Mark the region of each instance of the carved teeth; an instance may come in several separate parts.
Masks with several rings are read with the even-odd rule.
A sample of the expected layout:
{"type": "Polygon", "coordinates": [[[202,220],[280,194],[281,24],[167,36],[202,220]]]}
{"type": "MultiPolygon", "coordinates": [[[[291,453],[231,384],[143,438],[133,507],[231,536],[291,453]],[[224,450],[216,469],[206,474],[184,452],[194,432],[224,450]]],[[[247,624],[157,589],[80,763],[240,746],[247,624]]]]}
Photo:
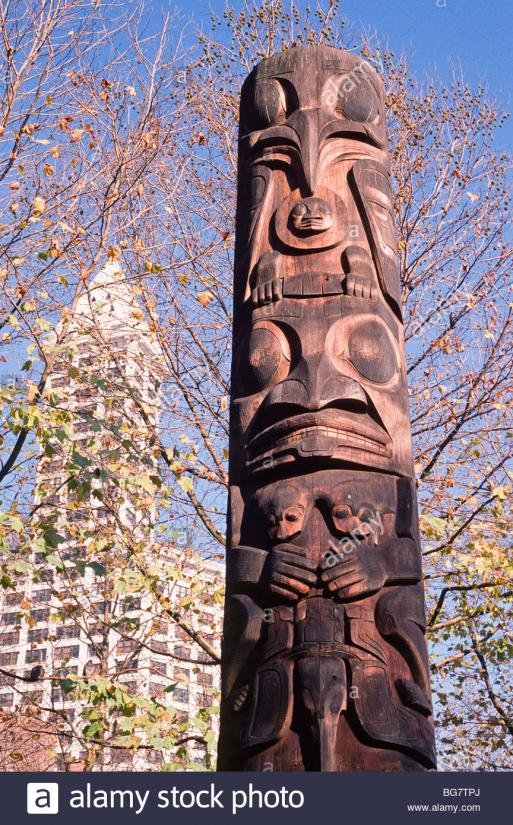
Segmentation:
{"type": "Polygon", "coordinates": [[[321,437],[334,438],[345,445],[357,447],[355,448],[386,454],[386,449],[385,445],[369,437],[345,430],[322,426],[310,426],[295,431],[277,440],[276,446],[279,447],[286,443],[295,442],[301,440],[305,437],[321,437]]]}

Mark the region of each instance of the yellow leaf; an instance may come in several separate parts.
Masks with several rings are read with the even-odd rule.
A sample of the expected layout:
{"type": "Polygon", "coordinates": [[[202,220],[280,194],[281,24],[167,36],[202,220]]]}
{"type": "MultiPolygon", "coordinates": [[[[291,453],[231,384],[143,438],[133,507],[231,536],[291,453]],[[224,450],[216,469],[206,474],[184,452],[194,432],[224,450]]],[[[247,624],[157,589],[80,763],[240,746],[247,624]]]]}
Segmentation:
{"type": "Polygon", "coordinates": [[[213,299],[213,295],[210,293],[206,291],[201,291],[196,297],[197,299],[203,307],[206,307],[213,299]]]}
{"type": "Polygon", "coordinates": [[[47,177],[52,176],[54,172],[54,167],[50,164],[45,162],[44,167],[44,175],[47,177]]]}
{"type": "Polygon", "coordinates": [[[52,157],[57,159],[60,157],[61,153],[61,148],[58,144],[56,146],[52,148],[51,153],[52,157]]]}
{"type": "Polygon", "coordinates": [[[46,203],[44,199],[40,196],[36,196],[32,203],[34,214],[40,215],[45,211],[46,207],[46,203]]]}

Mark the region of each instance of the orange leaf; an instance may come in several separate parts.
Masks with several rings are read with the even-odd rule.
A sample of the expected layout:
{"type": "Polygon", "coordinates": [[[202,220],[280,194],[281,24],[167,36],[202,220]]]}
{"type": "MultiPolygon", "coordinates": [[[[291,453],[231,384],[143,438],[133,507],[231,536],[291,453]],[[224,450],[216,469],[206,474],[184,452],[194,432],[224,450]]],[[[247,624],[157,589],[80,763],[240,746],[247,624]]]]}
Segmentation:
{"type": "Polygon", "coordinates": [[[213,299],[213,295],[206,291],[204,291],[199,293],[196,297],[202,306],[202,307],[206,307],[213,299]]]}

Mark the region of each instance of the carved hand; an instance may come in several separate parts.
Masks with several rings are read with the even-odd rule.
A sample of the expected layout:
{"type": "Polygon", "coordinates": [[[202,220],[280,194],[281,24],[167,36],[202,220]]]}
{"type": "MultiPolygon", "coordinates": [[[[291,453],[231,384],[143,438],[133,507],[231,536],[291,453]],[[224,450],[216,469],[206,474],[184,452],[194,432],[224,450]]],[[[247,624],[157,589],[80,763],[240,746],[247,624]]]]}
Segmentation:
{"type": "Polygon", "coordinates": [[[345,286],[347,294],[352,296],[372,299],[376,297],[375,288],[371,279],[367,277],[356,275],[349,273],[346,277],[345,286]]]}
{"type": "Polygon", "coordinates": [[[361,597],[376,592],[384,585],[386,580],[385,559],[381,550],[367,547],[362,547],[349,553],[344,553],[336,557],[331,552],[321,560],[321,579],[327,586],[330,593],[337,593],[340,597],[347,598],[361,597]],[[332,562],[337,558],[336,564],[332,562]]]}
{"type": "Polygon", "coordinates": [[[283,543],[276,545],[270,552],[263,573],[263,583],[267,590],[294,603],[307,594],[312,586],[317,583],[317,561],[306,558],[305,549],[289,543],[283,543]]]}

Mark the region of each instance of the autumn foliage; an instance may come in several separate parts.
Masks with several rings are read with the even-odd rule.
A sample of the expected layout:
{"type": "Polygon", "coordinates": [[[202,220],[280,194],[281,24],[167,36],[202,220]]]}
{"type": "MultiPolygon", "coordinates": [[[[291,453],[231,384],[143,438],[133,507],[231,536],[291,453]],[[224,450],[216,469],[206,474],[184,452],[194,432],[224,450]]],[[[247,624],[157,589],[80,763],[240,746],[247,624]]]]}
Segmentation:
{"type": "MultiPolygon", "coordinates": [[[[25,575],[40,575],[29,560],[36,544],[57,578],[63,575],[51,529],[53,490],[37,487],[35,468],[40,452],[73,440],[73,417],[47,385],[57,358],[67,357],[75,308],[104,261],[119,262],[162,353],[162,403],[160,432],[151,450],[155,466],[143,483],[123,480],[120,465],[137,447],[137,428],[110,429],[108,446],[90,445],[85,465],[71,449],[68,484],[87,501],[92,474],[103,472],[113,514],[125,495],[156,508],[154,542],[141,548],[125,534],[108,587],[124,576],[130,593],[151,596],[155,619],[182,623],[194,631],[199,598],[222,599],[218,588],[205,588],[199,571],[190,599],[176,605],[162,602],[156,580],[178,576],[172,556],[201,567],[201,557],[222,557],[227,483],[227,419],[238,96],[241,80],[259,58],[302,42],[323,42],[357,49],[385,78],[406,327],[411,413],[427,590],[427,611],[441,767],[459,769],[506,769],[513,731],[513,702],[509,684],[512,647],[510,603],[513,573],[511,542],[511,406],[513,389],[511,239],[508,234],[510,157],[500,150],[504,113],[484,88],[471,88],[459,74],[446,81],[414,77],[407,62],[371,40],[360,41],[348,33],[336,1],[316,13],[303,14],[277,0],[231,5],[207,32],[195,33],[176,16],[145,30],[143,5],[58,0],[50,5],[22,1],[0,13],[3,42],[0,130],[0,304],[2,359],[0,448],[2,587],[15,594],[25,575]],[[148,565],[148,548],[156,563],[148,565]]],[[[158,702],[142,707],[127,747],[171,748],[181,760],[186,729],[169,715],[162,720],[158,702]]],[[[130,712],[121,693],[107,711],[110,686],[95,705],[85,683],[80,688],[94,713],[76,728],[92,768],[102,747],[116,736],[107,714],[130,712]]],[[[107,526],[90,539],[87,562],[109,573],[110,548],[118,541],[107,526]]],[[[206,639],[201,649],[216,668],[219,639],[206,639]]],[[[101,371],[101,356],[95,370],[77,376],[91,389],[101,371]]],[[[106,394],[133,390],[107,382],[98,389],[106,394]]],[[[136,628],[123,627],[125,637],[137,637],[136,628]]]]}

